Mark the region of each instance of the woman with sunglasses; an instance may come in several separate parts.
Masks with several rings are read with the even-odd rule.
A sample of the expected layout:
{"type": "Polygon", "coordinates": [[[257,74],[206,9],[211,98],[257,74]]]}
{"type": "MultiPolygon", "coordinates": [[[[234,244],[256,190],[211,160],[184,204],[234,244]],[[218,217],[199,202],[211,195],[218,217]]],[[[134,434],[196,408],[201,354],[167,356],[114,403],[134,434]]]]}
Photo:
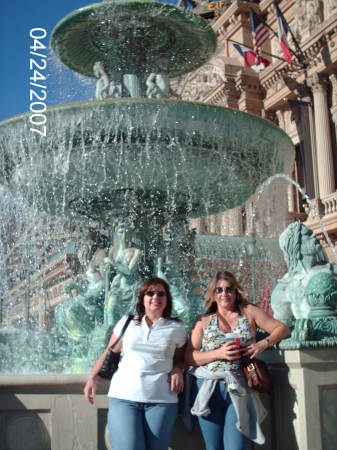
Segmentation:
{"type": "MultiPolygon", "coordinates": [[[[144,282],[141,286],[136,305],[136,315],[127,328],[120,343],[112,351],[121,352],[122,356],[117,370],[112,378],[108,395],[109,399],[108,424],[111,445],[114,450],[167,450],[178,413],[178,395],[183,389],[183,375],[184,355],[186,339],[186,332],[181,322],[171,318],[172,300],[169,286],[162,278],[153,278],[144,282]]],[[[89,403],[93,404],[96,390],[96,383],[100,369],[106,354],[107,349],[96,363],[85,386],[84,393],[89,403]]],[[[128,316],[124,316],[115,326],[109,343],[110,347],[120,334],[128,316]]]]}
{"type": "Polygon", "coordinates": [[[195,367],[191,372],[195,379],[195,389],[196,397],[190,413],[197,415],[206,450],[246,450],[250,439],[257,443],[262,444],[265,440],[259,425],[264,418],[266,413],[256,391],[249,390],[241,368],[242,357],[255,357],[290,334],[289,329],[282,323],[269,316],[261,309],[244,300],[241,287],[233,274],[226,271],[219,271],[209,285],[205,300],[207,311],[194,324],[186,351],[185,362],[195,367]],[[269,333],[266,338],[256,343],[255,338],[257,327],[269,333]],[[233,334],[238,337],[235,340],[233,334]]]}

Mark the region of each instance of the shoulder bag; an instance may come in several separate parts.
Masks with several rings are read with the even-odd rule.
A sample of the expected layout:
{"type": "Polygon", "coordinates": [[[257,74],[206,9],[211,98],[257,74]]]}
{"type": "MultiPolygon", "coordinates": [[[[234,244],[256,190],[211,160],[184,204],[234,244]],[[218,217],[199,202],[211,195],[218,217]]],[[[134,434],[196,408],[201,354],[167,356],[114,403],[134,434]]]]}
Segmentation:
{"type": "Polygon", "coordinates": [[[244,361],[242,366],[243,372],[248,384],[248,387],[252,389],[263,393],[264,392],[271,394],[272,388],[272,379],[270,373],[266,364],[264,361],[254,358],[252,359],[247,359],[244,361]]]}
{"type": "Polygon", "coordinates": [[[109,348],[100,370],[98,376],[105,379],[111,379],[115,371],[117,370],[120,358],[120,354],[112,351],[119,342],[123,336],[129,324],[133,318],[133,315],[129,315],[122,329],[120,334],[116,340],[109,348]]]}

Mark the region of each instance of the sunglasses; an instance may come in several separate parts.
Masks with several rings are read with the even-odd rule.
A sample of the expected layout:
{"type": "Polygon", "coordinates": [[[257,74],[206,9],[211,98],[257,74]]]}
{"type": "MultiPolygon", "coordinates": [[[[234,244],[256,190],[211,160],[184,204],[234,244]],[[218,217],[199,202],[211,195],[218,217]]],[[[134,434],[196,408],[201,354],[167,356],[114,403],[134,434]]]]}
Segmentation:
{"type": "Polygon", "coordinates": [[[224,288],[220,287],[216,287],[215,290],[216,293],[219,294],[223,293],[224,291],[227,294],[232,293],[236,290],[235,289],[234,287],[226,287],[224,288]]]}
{"type": "Polygon", "coordinates": [[[164,291],[148,291],[144,294],[150,297],[152,297],[156,294],[159,296],[157,297],[162,297],[166,296],[166,292],[164,291]]]}

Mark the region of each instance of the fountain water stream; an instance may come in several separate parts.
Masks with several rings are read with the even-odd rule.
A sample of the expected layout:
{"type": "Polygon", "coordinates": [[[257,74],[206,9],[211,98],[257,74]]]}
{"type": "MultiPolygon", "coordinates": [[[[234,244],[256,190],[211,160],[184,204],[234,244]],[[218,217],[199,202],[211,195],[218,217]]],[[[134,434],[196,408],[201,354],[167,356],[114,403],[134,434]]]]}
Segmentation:
{"type": "Polygon", "coordinates": [[[314,204],[310,198],[299,184],[288,175],[283,173],[279,173],[281,174],[276,174],[270,177],[262,183],[262,185],[258,188],[254,202],[253,207],[251,218],[251,228],[254,234],[255,227],[255,223],[256,209],[260,199],[262,195],[266,190],[275,180],[280,179],[285,180],[288,184],[292,184],[298,191],[301,195],[304,201],[306,201],[313,216],[319,223],[322,231],[326,240],[337,263],[337,254],[334,246],[332,243],[325,226],[314,204]]]}
{"type": "MultiPolygon", "coordinates": [[[[56,318],[45,331],[26,330],[29,336],[35,336],[40,346],[28,363],[23,354],[11,364],[4,362],[15,342],[21,338],[23,353],[30,356],[28,341],[18,329],[1,330],[0,369],[16,371],[86,371],[102,349],[113,325],[120,315],[134,308],[135,294],[140,281],[145,276],[156,274],[167,278],[171,285],[175,300],[175,310],[189,326],[202,305],[193,288],[198,284],[193,280],[198,272],[196,235],[188,229],[188,219],[222,212],[245,202],[267,178],[278,172],[290,173],[294,156],[293,146],[288,136],[273,124],[252,115],[219,107],[170,99],[169,79],[200,67],[216,49],[216,37],[210,26],[199,17],[163,3],[125,0],[100,2],[71,13],[56,26],[52,34],[51,45],[57,57],[70,68],[85,75],[98,78],[96,93],[97,100],[59,106],[46,111],[48,130],[46,137],[31,133],[28,113],[0,123],[0,180],[12,193],[25,199],[32,218],[43,217],[44,223],[35,226],[41,237],[45,228],[52,232],[63,222],[72,224],[89,220],[101,226],[102,233],[92,230],[78,247],[79,259],[85,269],[86,286],[68,286],[68,298],[53,309],[56,318]],[[52,340],[53,352],[48,351],[52,340]]],[[[37,253],[37,267],[23,270],[21,278],[26,284],[41,278],[40,300],[48,283],[44,268],[48,260],[41,250],[42,244],[37,253]]],[[[19,291],[13,303],[7,302],[6,316],[9,323],[13,309],[25,303],[28,317],[32,308],[30,297],[24,300],[19,291]]],[[[57,255],[56,243],[44,251],[50,255],[57,255]]],[[[61,249],[65,253],[72,240],[64,239],[61,249]]],[[[65,230],[71,235],[74,231],[71,225],[65,230]]]]}

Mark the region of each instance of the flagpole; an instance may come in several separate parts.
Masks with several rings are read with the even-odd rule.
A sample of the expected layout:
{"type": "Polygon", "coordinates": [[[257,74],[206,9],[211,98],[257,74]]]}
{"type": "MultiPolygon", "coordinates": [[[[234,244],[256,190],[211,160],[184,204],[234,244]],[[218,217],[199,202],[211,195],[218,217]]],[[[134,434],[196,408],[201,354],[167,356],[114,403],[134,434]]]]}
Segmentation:
{"type": "MultiPolygon", "coordinates": [[[[290,52],[294,55],[301,65],[306,69],[307,65],[303,60],[305,58],[303,53],[302,51],[299,47],[297,42],[294,38],[293,34],[288,26],[289,33],[290,32],[295,44],[296,48],[299,48],[299,51],[301,55],[300,59],[299,56],[290,46],[289,48],[290,52]]],[[[266,21],[262,17],[258,15],[250,5],[248,5],[248,8],[256,14],[261,21],[273,34],[278,40],[278,35],[273,29],[270,25],[268,25],[266,21]]],[[[283,61],[287,62],[286,60],[283,61]]]]}
{"type": "MultiPolygon", "coordinates": [[[[278,56],[261,50],[261,53],[267,56],[273,57],[278,59],[284,62],[288,62],[283,58],[278,56]]],[[[227,41],[238,44],[239,45],[243,46],[249,49],[254,51],[255,50],[251,47],[245,44],[243,44],[237,41],[233,40],[229,38],[227,38],[227,41]]]]}
{"type": "MultiPolygon", "coordinates": [[[[296,47],[302,58],[300,59],[296,53],[296,56],[297,58],[302,65],[303,63],[303,66],[307,67],[307,63],[305,61],[305,56],[294,35],[289,25],[280,9],[278,8],[288,28],[288,30],[291,36],[296,47]]],[[[274,4],[278,7],[278,4],[275,0],[274,4]]],[[[292,51],[292,50],[289,46],[290,51],[292,51]]]]}

